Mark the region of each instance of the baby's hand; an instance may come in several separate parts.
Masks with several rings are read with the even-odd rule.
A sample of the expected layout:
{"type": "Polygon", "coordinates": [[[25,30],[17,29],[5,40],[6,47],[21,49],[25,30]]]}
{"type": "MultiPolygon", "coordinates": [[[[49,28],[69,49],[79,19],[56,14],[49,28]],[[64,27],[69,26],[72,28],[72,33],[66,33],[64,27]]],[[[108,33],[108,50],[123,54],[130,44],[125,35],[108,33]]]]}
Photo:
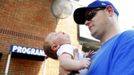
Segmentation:
{"type": "Polygon", "coordinates": [[[91,59],[89,58],[85,58],[80,62],[82,69],[87,68],[89,67],[91,63],[91,59]]]}
{"type": "Polygon", "coordinates": [[[85,53],[85,57],[87,58],[91,58],[95,53],[95,51],[89,50],[89,52],[85,53]]]}

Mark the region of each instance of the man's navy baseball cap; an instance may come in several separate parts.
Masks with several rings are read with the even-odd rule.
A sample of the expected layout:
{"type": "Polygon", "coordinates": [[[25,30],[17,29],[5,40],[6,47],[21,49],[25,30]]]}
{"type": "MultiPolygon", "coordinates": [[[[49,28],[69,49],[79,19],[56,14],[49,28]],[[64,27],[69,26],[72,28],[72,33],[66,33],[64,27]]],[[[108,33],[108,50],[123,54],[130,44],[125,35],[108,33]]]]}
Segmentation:
{"type": "Polygon", "coordinates": [[[86,7],[77,8],[74,12],[73,17],[74,17],[74,21],[78,24],[84,24],[86,20],[85,16],[85,12],[90,9],[100,8],[104,8],[108,6],[109,5],[111,5],[113,7],[114,11],[117,15],[118,17],[119,14],[117,10],[111,2],[107,1],[97,1],[99,0],[95,1],[90,4],[86,7]]]}

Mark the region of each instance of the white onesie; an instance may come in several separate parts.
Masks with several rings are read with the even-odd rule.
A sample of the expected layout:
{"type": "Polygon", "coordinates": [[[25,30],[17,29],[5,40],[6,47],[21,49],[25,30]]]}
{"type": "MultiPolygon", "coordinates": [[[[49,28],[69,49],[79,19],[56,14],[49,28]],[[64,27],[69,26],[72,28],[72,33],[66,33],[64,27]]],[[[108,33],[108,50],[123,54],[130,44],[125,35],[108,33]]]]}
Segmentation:
{"type": "MultiPolygon", "coordinates": [[[[63,45],[59,48],[57,52],[57,56],[59,56],[63,54],[64,53],[68,53],[73,56],[74,56],[74,52],[73,52],[76,47],[75,47],[70,44],[65,44],[63,45]]],[[[78,50],[78,61],[82,61],[83,60],[84,54],[81,50],[78,50]]],[[[86,75],[88,69],[83,69],[79,70],[80,74],[81,75],[86,75]]]]}

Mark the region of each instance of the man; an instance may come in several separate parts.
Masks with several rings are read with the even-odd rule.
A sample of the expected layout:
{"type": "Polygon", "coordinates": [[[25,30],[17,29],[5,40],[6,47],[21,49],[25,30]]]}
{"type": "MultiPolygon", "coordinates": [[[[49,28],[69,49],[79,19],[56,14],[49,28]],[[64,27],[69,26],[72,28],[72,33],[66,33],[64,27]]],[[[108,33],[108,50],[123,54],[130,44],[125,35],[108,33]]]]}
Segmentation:
{"type": "Polygon", "coordinates": [[[102,44],[97,52],[92,58],[92,62],[87,75],[134,75],[134,55],[133,57],[134,51],[134,31],[132,30],[125,31],[121,33],[119,30],[118,23],[118,18],[119,14],[117,9],[115,8],[113,4],[108,1],[94,1],[86,7],[82,7],[75,10],[74,13],[74,21],[78,24],[84,24],[88,27],[90,31],[92,36],[101,41],[99,42],[102,44]]]}

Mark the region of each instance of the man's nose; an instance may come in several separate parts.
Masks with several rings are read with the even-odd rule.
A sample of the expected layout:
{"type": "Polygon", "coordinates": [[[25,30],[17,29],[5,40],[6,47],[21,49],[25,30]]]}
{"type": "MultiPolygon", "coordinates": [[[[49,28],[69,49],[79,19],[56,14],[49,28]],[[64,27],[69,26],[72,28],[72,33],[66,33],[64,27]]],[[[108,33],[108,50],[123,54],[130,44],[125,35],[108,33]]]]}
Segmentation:
{"type": "Polygon", "coordinates": [[[86,20],[85,23],[86,26],[89,26],[91,22],[91,21],[86,20]]]}

